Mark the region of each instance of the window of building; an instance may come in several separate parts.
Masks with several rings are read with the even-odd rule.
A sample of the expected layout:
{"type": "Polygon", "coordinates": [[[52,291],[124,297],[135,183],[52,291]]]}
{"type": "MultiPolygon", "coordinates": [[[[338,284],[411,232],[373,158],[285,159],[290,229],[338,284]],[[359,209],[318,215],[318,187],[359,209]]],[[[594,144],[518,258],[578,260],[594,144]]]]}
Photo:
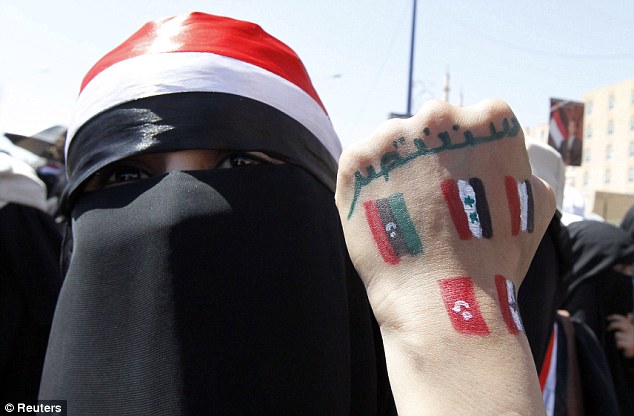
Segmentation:
{"type": "Polygon", "coordinates": [[[632,89],[631,94],[631,104],[634,104],[634,89],[632,89]]]}
{"type": "Polygon", "coordinates": [[[628,170],[628,182],[630,183],[634,183],[634,168],[630,167],[628,170]]]}
{"type": "Polygon", "coordinates": [[[630,118],[630,130],[633,131],[634,131],[634,116],[630,118]]]}
{"type": "Polygon", "coordinates": [[[586,162],[590,162],[591,158],[591,153],[590,149],[584,149],[583,152],[583,161],[586,162]]]}
{"type": "Polygon", "coordinates": [[[606,168],[604,178],[604,182],[605,184],[609,184],[611,181],[611,172],[608,168],[607,170],[606,168]]]}
{"type": "Polygon", "coordinates": [[[630,141],[629,144],[628,152],[630,157],[634,156],[634,141],[630,141]]]}
{"type": "Polygon", "coordinates": [[[614,94],[611,94],[609,97],[608,102],[608,106],[609,110],[612,110],[614,108],[615,104],[615,98],[614,94]]]}
{"type": "MultiPolygon", "coordinates": [[[[587,115],[591,115],[592,114],[593,106],[593,101],[591,100],[589,101],[588,101],[585,107],[586,109],[586,113],[587,115]]],[[[633,101],[634,99],[634,89],[633,91],[633,101]]]]}
{"type": "Polygon", "coordinates": [[[611,145],[607,145],[606,148],[606,160],[608,160],[612,159],[613,150],[611,145]]]}
{"type": "Polygon", "coordinates": [[[589,123],[585,128],[585,138],[587,139],[591,139],[592,137],[592,127],[589,123]]]}
{"type": "Polygon", "coordinates": [[[590,177],[589,172],[586,171],[584,174],[583,178],[583,182],[584,186],[585,186],[589,185],[590,177]]]}
{"type": "Polygon", "coordinates": [[[607,133],[608,135],[612,135],[613,133],[613,123],[610,119],[610,121],[608,121],[607,129],[607,133]]]}

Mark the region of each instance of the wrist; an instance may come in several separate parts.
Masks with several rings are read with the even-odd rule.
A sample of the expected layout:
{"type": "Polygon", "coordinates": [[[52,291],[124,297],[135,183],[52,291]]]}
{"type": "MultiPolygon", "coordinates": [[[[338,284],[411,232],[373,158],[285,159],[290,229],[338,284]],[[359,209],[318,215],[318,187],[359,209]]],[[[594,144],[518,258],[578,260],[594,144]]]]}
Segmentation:
{"type": "Polygon", "coordinates": [[[537,374],[523,329],[512,317],[506,292],[506,279],[479,279],[477,283],[464,275],[452,278],[433,279],[433,287],[416,290],[401,289],[404,294],[394,294],[394,298],[408,303],[395,304],[394,314],[386,314],[389,319],[380,322],[383,340],[394,393],[400,403],[411,405],[411,409],[399,409],[399,414],[514,414],[541,414],[543,410],[537,374]],[[411,378],[391,377],[401,373],[411,374],[411,378]],[[458,297],[465,301],[456,304],[458,297]],[[442,408],[435,407],[442,402],[442,408]]]}
{"type": "MultiPolygon", "coordinates": [[[[494,272],[483,267],[475,268],[460,267],[457,261],[434,265],[426,263],[424,272],[419,272],[411,278],[399,280],[386,278],[370,280],[367,289],[369,299],[378,323],[383,328],[409,338],[421,334],[422,338],[428,331],[441,325],[447,334],[452,327],[455,332],[477,335],[515,333],[523,331],[516,300],[517,288],[516,284],[504,274],[494,272]]],[[[401,276],[408,272],[397,270],[383,270],[381,276],[385,277],[385,273],[396,273],[401,276]]],[[[417,270],[404,264],[408,271],[417,270]]]]}

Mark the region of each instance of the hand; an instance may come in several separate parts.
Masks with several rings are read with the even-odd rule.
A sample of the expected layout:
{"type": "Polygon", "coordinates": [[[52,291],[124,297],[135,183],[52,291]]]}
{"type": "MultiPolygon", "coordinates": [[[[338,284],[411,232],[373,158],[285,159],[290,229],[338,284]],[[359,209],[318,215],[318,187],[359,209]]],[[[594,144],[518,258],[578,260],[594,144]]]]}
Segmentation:
{"type": "Polygon", "coordinates": [[[404,299],[416,297],[415,303],[421,299],[419,291],[437,287],[436,279],[469,275],[477,283],[489,288],[497,274],[512,280],[517,289],[522,281],[541,238],[554,212],[555,204],[552,191],[544,181],[532,176],[521,128],[509,107],[501,101],[488,100],[471,107],[458,108],[441,101],[429,101],[415,116],[408,120],[393,119],[383,124],[375,134],[345,150],[340,160],[336,198],[352,260],[365,283],[378,319],[385,324],[392,317],[395,303],[402,304],[404,299]],[[408,216],[407,224],[389,220],[377,225],[368,211],[386,210],[386,204],[408,216]],[[532,213],[524,227],[520,218],[521,204],[517,197],[518,184],[528,183],[532,196],[524,208],[532,213]],[[380,228],[385,227],[388,237],[375,237],[372,231],[372,221],[380,228]],[[459,196],[459,179],[477,185],[459,196]],[[387,230],[397,224],[404,233],[402,239],[397,229],[387,230]]]}
{"type": "Polygon", "coordinates": [[[610,331],[615,331],[614,334],[617,348],[622,350],[624,356],[628,358],[634,358],[634,322],[632,318],[632,313],[630,313],[626,316],[616,314],[606,317],[610,322],[607,328],[610,331]]]}
{"type": "Polygon", "coordinates": [[[547,184],[532,175],[521,128],[513,113],[505,103],[497,100],[488,100],[471,107],[458,108],[441,101],[429,101],[413,118],[389,120],[368,138],[346,149],[341,157],[335,198],[340,214],[350,256],[364,283],[384,340],[389,372],[399,412],[404,414],[425,408],[436,414],[457,412],[481,414],[515,409],[544,411],[528,344],[523,333],[515,301],[516,289],[522,281],[541,238],[555,210],[554,194],[547,184]],[[493,368],[503,372],[496,380],[489,375],[493,368]],[[443,402],[448,406],[440,409],[437,402],[443,402]],[[509,401],[498,399],[503,394],[509,401]]]}

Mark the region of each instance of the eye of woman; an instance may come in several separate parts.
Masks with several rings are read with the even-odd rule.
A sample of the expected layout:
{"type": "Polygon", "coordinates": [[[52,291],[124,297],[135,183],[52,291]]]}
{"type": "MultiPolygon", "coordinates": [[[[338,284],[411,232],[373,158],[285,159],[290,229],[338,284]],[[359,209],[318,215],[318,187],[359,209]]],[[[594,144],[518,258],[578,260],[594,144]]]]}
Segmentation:
{"type": "Polygon", "coordinates": [[[248,167],[263,164],[279,164],[284,162],[272,158],[262,152],[243,152],[199,150],[167,153],[161,153],[141,155],[118,161],[99,170],[88,179],[83,191],[91,191],[134,182],[157,175],[160,175],[172,170],[198,170],[248,167]]]}
{"type": "Polygon", "coordinates": [[[234,153],[230,154],[218,163],[217,168],[235,168],[251,166],[256,165],[273,163],[273,160],[266,160],[269,159],[266,155],[258,153],[258,154],[243,152],[245,153],[234,153]]]}
{"type": "Polygon", "coordinates": [[[136,181],[153,176],[142,167],[128,162],[119,162],[108,166],[95,173],[87,182],[84,189],[88,191],[116,186],[136,181]]]}

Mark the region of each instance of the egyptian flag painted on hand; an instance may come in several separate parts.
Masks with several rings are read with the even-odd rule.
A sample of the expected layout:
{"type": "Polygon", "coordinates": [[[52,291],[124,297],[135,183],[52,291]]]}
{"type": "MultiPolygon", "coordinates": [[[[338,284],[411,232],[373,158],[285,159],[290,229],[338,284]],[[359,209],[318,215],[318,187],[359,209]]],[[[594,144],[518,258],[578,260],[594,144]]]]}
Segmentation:
{"type": "Polygon", "coordinates": [[[489,335],[490,331],[479,308],[476,298],[474,283],[470,277],[457,277],[440,280],[439,283],[441,294],[443,300],[452,325],[457,332],[469,335],[489,335]]]}
{"type": "Polygon", "coordinates": [[[512,235],[518,235],[520,231],[532,233],[534,228],[534,205],[531,185],[529,180],[521,181],[516,181],[513,177],[505,176],[505,184],[509,209],[511,217],[511,228],[512,235]]]}
{"type": "Polygon", "coordinates": [[[519,332],[524,330],[520,315],[518,304],[515,295],[515,288],[513,282],[500,275],[495,275],[495,281],[499,302],[500,310],[507,328],[510,334],[516,334],[519,332]]]}
{"type": "Polygon", "coordinates": [[[416,255],[422,253],[423,247],[408,211],[402,193],[397,193],[387,198],[376,200],[368,201],[364,203],[365,213],[371,230],[380,252],[385,262],[391,264],[398,264],[402,256],[407,254],[412,255],[416,255]]]}
{"type": "Polygon", "coordinates": [[[479,239],[492,237],[492,224],[484,186],[480,179],[475,177],[468,180],[445,180],[441,185],[441,189],[448,206],[450,214],[459,236],[463,240],[467,240],[473,237],[479,239]]]}

